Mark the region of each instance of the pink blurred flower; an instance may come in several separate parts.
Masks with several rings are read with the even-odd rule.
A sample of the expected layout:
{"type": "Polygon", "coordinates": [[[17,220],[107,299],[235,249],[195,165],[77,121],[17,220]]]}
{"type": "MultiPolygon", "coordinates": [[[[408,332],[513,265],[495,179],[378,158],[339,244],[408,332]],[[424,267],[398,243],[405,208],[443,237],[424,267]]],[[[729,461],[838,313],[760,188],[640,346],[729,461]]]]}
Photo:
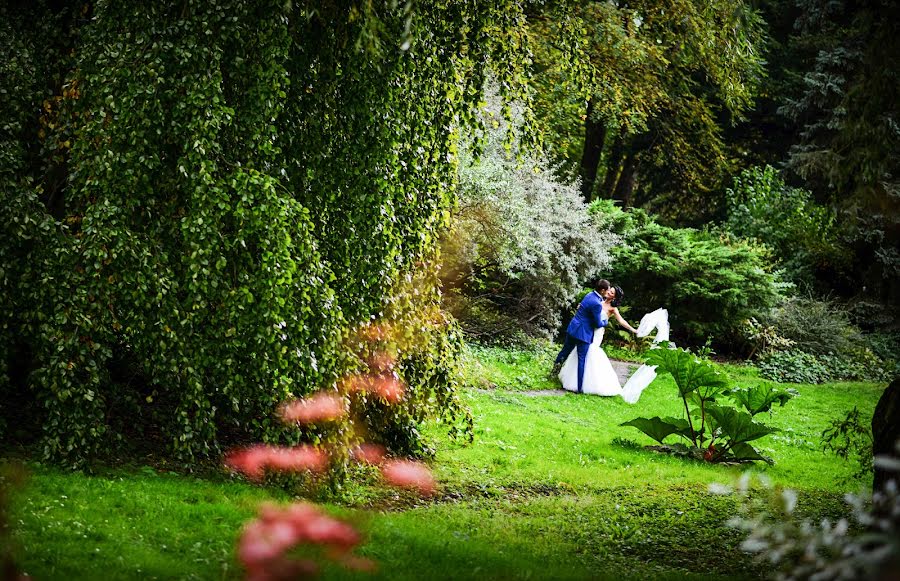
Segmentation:
{"type": "Polygon", "coordinates": [[[391,376],[376,376],[371,383],[370,391],[380,396],[389,403],[396,404],[402,399],[404,389],[401,383],[395,377],[391,376]]]}
{"type": "Polygon", "coordinates": [[[355,447],[351,452],[352,457],[356,460],[368,464],[378,464],[384,459],[385,453],[384,447],[376,444],[364,443],[355,447]]]}
{"type": "Polygon", "coordinates": [[[355,568],[372,567],[372,563],[348,553],[362,540],[360,534],[349,524],[328,515],[315,506],[307,503],[298,503],[284,508],[268,505],[261,507],[259,518],[246,525],[238,541],[238,557],[249,573],[247,578],[260,581],[274,579],[291,579],[314,574],[319,569],[315,561],[288,559],[285,553],[302,544],[320,546],[326,556],[346,566],[355,568]]]}
{"type": "Polygon", "coordinates": [[[338,419],[347,413],[343,401],[338,395],[320,392],[306,398],[292,401],[285,404],[280,410],[280,415],[284,422],[313,423],[338,419]]]}
{"type": "Polygon", "coordinates": [[[271,560],[247,570],[246,581],[295,581],[299,579],[315,578],[319,570],[318,564],[310,559],[297,559],[282,557],[271,560]]]}
{"type": "Polygon", "coordinates": [[[422,463],[408,460],[388,460],[382,467],[382,474],[385,480],[391,485],[403,488],[413,489],[424,495],[431,495],[436,490],[436,481],[429,468],[422,463]]]}
{"type": "Polygon", "coordinates": [[[295,472],[304,471],[322,472],[326,467],[328,459],[326,453],[320,449],[313,446],[305,445],[289,448],[258,445],[230,453],[226,458],[225,463],[230,469],[238,471],[255,480],[261,479],[266,468],[275,470],[295,472]]]}
{"type": "Polygon", "coordinates": [[[403,397],[404,387],[394,374],[382,374],[380,375],[359,375],[353,376],[344,380],[345,387],[350,391],[361,391],[377,395],[392,404],[399,403],[403,397]]]}

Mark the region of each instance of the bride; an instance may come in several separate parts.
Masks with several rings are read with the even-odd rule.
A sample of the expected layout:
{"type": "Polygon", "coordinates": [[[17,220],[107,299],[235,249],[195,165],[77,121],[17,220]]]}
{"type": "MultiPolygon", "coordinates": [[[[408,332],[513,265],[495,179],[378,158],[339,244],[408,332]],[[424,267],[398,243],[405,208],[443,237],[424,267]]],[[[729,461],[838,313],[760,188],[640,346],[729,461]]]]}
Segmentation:
{"type": "MultiPolygon", "coordinates": [[[[582,388],[583,393],[605,396],[613,396],[622,395],[622,389],[618,377],[601,345],[604,334],[605,326],[594,330],[593,341],[589,347],[585,365],[582,388]]],[[[617,308],[620,304],[624,294],[620,286],[614,286],[604,291],[603,298],[601,319],[608,321],[611,315],[625,328],[634,334],[639,331],[626,322],[622,317],[617,308]]],[[[577,392],[578,368],[578,360],[577,355],[573,349],[563,365],[558,376],[564,388],[569,391],[577,392]]]]}
{"type": "MultiPolygon", "coordinates": [[[[618,377],[601,345],[605,327],[600,327],[594,331],[593,340],[588,350],[583,380],[583,393],[605,396],[620,396],[627,402],[632,404],[636,403],[642,392],[656,377],[655,366],[643,365],[630,377],[624,387],[620,385],[618,377]]],[[[637,330],[630,326],[621,316],[617,309],[623,297],[623,291],[618,285],[605,290],[601,318],[607,321],[612,314],[622,326],[640,337],[646,337],[651,331],[656,330],[653,342],[657,344],[669,341],[669,330],[668,313],[666,309],[658,309],[643,316],[637,330]]],[[[564,388],[569,391],[577,392],[578,355],[573,350],[559,372],[559,378],[564,388]]]]}

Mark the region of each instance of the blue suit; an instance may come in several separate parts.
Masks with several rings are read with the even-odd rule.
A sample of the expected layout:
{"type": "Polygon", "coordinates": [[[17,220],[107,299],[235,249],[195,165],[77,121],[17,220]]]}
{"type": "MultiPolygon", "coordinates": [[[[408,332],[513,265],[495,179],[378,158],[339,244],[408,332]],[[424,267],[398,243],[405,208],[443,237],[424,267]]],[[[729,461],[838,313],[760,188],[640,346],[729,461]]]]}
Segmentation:
{"type": "Polygon", "coordinates": [[[608,319],[603,318],[602,299],[596,291],[592,291],[583,298],[573,318],[567,328],[567,334],[563,347],[556,359],[557,365],[562,365],[573,349],[577,347],[578,361],[578,393],[582,392],[585,365],[588,349],[593,339],[594,330],[608,325],[608,319]]]}

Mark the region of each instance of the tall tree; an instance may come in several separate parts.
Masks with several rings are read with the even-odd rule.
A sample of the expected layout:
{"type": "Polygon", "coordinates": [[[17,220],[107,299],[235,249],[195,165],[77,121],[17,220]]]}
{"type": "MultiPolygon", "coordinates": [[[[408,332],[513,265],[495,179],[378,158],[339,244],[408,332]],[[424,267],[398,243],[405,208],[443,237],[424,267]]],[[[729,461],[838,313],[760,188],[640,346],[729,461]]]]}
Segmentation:
{"type": "MultiPolygon", "coordinates": [[[[486,76],[494,74],[506,95],[519,90],[527,59],[519,2],[454,1],[412,6],[389,1],[163,0],[156,2],[100,0],[93,2],[36,2],[15,10],[0,5],[0,63],[6,80],[0,102],[0,209],[0,400],[33,403],[18,425],[40,432],[45,456],[78,462],[152,417],[173,453],[186,457],[213,453],[225,438],[296,439],[299,434],[279,431],[267,418],[284,398],[338,385],[345,370],[364,365],[344,342],[351,330],[415,302],[402,303],[397,290],[433,252],[454,198],[455,140],[461,126],[471,124],[486,76]]],[[[431,338],[400,354],[396,370],[410,380],[406,405],[378,411],[383,432],[415,434],[414,423],[430,412],[455,406],[450,384],[441,381],[452,355],[453,331],[440,317],[426,316],[418,327],[431,338]]],[[[427,307],[437,294],[433,282],[416,290],[427,307]]]]}
{"type": "Polygon", "coordinates": [[[797,0],[800,11],[796,24],[798,35],[793,41],[798,50],[808,55],[809,64],[798,72],[802,79],[801,89],[789,97],[781,112],[800,127],[799,137],[790,150],[786,166],[800,176],[808,187],[822,199],[834,203],[853,230],[858,280],[880,291],[882,297],[896,300],[900,293],[900,129],[900,3],[890,0],[873,0],[860,2],[797,0]]]}
{"type": "MultiPolygon", "coordinates": [[[[554,6],[554,17],[538,21],[532,29],[537,40],[537,82],[564,87],[592,106],[580,114],[584,124],[583,154],[578,169],[587,201],[597,195],[649,199],[665,195],[671,204],[683,203],[684,197],[710,190],[708,176],[723,166],[720,126],[729,119],[739,117],[750,105],[755,87],[762,74],[761,42],[763,38],[760,19],[746,2],[735,0],[710,2],[647,0],[627,3],[565,2],[554,6]],[[597,175],[603,175],[603,191],[599,191],[597,175]],[[608,151],[594,164],[597,150],[608,151]],[[649,182],[644,176],[660,175],[649,182]]],[[[546,120],[547,109],[538,107],[538,113],[546,120]]]]}

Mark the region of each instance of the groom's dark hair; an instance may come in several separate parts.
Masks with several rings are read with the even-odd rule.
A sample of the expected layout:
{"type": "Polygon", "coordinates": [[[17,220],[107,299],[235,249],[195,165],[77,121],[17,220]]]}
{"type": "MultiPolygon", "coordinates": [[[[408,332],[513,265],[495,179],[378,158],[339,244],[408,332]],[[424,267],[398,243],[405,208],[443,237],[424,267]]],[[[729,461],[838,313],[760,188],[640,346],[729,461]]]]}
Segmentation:
{"type": "Polygon", "coordinates": [[[610,283],[608,280],[600,278],[595,278],[591,280],[591,287],[596,290],[605,290],[610,288],[610,283]]]}

